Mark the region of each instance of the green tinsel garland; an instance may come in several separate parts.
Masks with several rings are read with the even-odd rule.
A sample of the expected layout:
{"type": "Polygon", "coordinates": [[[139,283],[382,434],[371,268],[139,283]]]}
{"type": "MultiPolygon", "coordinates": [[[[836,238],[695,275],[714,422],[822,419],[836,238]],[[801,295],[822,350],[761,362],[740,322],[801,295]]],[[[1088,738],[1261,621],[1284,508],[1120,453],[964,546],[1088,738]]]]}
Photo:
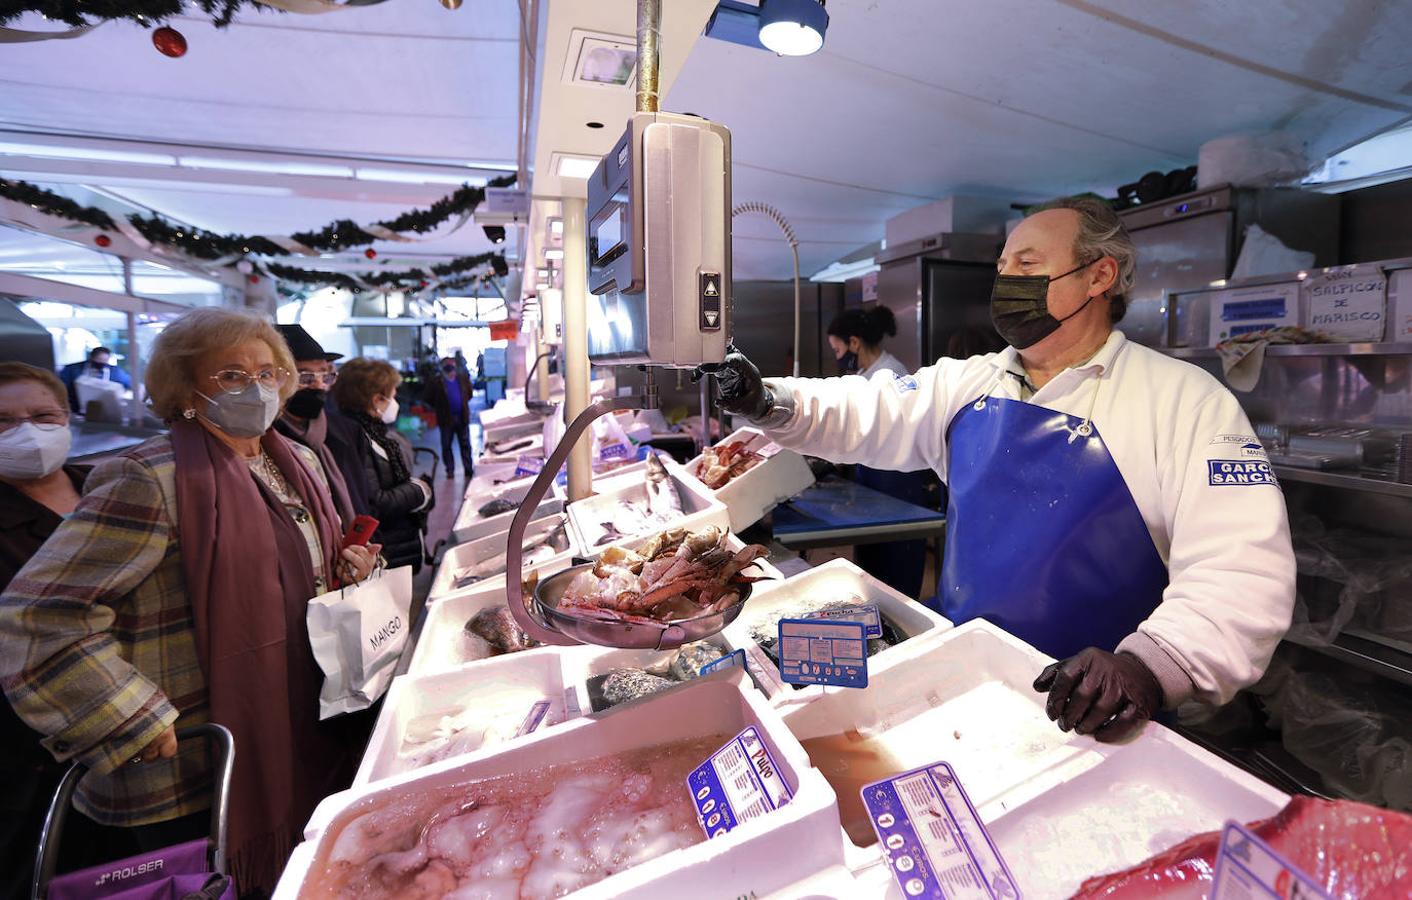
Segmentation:
{"type": "MultiPolygon", "coordinates": [[[[27,12],[37,12],[75,27],[89,26],[115,20],[127,20],[146,27],[161,23],[186,11],[182,0],[36,0],[0,0],[0,25],[6,24],[27,12]]],[[[218,29],[231,24],[236,13],[245,7],[252,7],[261,12],[284,12],[249,0],[197,0],[197,4],[218,29]]]]}

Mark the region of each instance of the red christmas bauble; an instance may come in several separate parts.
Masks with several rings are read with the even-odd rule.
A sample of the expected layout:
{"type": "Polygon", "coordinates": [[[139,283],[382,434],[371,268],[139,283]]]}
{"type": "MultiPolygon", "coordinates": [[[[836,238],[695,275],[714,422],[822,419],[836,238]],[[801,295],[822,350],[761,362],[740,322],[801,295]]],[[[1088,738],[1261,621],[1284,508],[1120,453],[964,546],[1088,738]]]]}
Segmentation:
{"type": "Polygon", "coordinates": [[[188,48],[187,40],[181,33],[170,27],[164,26],[153,31],[152,40],[157,50],[168,57],[177,58],[184,56],[188,48]]]}
{"type": "Polygon", "coordinates": [[[370,260],[375,259],[377,255],[377,251],[371,247],[364,250],[364,256],[370,260]]]}
{"type": "Polygon", "coordinates": [[[258,284],[259,280],[259,276],[255,274],[250,274],[247,278],[248,282],[253,285],[258,284]]]}
{"type": "Polygon", "coordinates": [[[112,245],[112,240],[107,234],[99,234],[94,239],[95,244],[100,247],[106,248],[112,245]]]}

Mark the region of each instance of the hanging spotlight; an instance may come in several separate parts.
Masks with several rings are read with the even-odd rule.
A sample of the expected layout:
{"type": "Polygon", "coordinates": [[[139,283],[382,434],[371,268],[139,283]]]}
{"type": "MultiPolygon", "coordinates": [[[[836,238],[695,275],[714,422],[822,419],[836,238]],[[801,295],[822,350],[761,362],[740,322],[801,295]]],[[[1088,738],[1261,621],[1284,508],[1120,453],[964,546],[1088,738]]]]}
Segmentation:
{"type": "Polygon", "coordinates": [[[829,19],[822,0],[761,0],[759,7],[759,40],[766,48],[780,55],[789,56],[804,56],[814,53],[822,47],[829,19]]]}
{"type": "Polygon", "coordinates": [[[490,259],[492,270],[496,276],[503,277],[507,276],[509,271],[508,263],[503,256],[495,256],[490,259]]]}
{"type": "Polygon", "coordinates": [[[486,238],[493,244],[503,244],[506,238],[506,230],[503,226],[495,225],[487,225],[482,227],[486,238]]]}
{"type": "Polygon", "coordinates": [[[440,0],[441,5],[448,10],[456,10],[460,8],[462,4],[462,0],[440,0]]]}

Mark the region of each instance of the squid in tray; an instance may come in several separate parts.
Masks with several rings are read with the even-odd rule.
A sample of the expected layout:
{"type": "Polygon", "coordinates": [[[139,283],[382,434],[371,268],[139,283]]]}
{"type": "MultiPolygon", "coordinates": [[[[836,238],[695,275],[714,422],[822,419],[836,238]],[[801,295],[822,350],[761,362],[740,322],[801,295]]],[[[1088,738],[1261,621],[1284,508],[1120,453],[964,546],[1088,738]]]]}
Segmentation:
{"type": "Polygon", "coordinates": [[[660,533],[635,551],[609,547],[599,558],[597,564],[574,577],[558,606],[582,616],[618,621],[674,621],[722,611],[741,601],[743,587],[760,579],[743,572],[769,551],[761,545],[748,545],[736,551],[727,546],[728,533],[714,526],[695,532],[680,528],[660,533]]]}

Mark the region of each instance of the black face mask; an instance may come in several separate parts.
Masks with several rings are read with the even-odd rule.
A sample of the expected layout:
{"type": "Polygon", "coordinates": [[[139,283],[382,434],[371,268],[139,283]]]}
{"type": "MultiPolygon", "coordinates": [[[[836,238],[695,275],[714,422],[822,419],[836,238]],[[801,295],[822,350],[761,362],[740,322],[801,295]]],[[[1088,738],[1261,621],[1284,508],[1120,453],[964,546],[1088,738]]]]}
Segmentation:
{"type": "Polygon", "coordinates": [[[847,351],[842,357],[838,358],[839,374],[855,374],[858,370],[858,361],[857,354],[852,351],[847,351]]]}
{"type": "Polygon", "coordinates": [[[456,366],[452,365],[447,365],[442,367],[443,374],[451,375],[456,372],[456,366]]]}
{"type": "Polygon", "coordinates": [[[327,391],[316,389],[300,389],[294,393],[286,403],[286,409],[290,414],[299,418],[311,420],[318,417],[323,412],[327,395],[327,391]]]}
{"type": "Polygon", "coordinates": [[[1047,306],[1047,295],[1050,284],[1084,269],[1098,260],[1094,259],[1053,278],[1042,275],[1029,276],[997,275],[992,292],[990,306],[992,323],[1003,339],[1017,349],[1025,349],[1039,342],[1059,329],[1063,322],[1081,312],[1093,300],[1092,295],[1078,309],[1061,319],[1051,316],[1047,306]]]}

